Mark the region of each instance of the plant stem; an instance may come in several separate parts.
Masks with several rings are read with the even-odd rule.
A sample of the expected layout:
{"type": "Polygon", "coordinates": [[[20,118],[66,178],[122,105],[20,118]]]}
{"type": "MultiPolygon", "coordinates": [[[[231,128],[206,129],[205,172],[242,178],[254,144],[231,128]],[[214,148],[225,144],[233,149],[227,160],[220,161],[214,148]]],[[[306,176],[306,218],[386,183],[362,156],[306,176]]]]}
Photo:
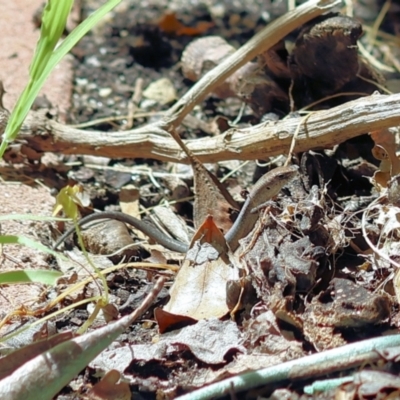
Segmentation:
{"type": "Polygon", "coordinates": [[[260,370],[247,373],[224,380],[179,397],[177,400],[205,400],[229,394],[233,387],[235,392],[247,390],[258,386],[262,386],[268,384],[275,384],[281,381],[305,378],[330,373],[336,371],[350,368],[363,363],[366,358],[370,358],[378,355],[375,351],[397,346],[400,346],[400,335],[392,335],[370,339],[347,345],[287,362],[260,370]]]}

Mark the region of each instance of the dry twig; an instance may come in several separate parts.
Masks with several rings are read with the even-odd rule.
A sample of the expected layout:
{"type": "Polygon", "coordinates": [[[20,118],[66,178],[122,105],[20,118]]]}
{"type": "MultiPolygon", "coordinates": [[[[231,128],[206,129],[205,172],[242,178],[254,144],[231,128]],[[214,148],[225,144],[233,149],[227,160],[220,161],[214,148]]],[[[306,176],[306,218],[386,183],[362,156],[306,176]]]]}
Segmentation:
{"type": "MultiPolygon", "coordinates": [[[[26,144],[27,148],[42,152],[52,151],[67,154],[88,154],[116,158],[146,158],[183,163],[189,163],[188,158],[171,137],[158,125],[151,125],[130,131],[109,133],[74,129],[50,120],[37,113],[32,113],[19,137],[26,144]]],[[[400,125],[400,93],[391,95],[373,95],[355,100],[331,109],[315,112],[300,126],[294,151],[299,152],[317,148],[329,148],[353,137],[375,130],[400,125]]],[[[287,153],[296,130],[303,118],[289,118],[275,123],[264,123],[244,129],[231,129],[219,136],[185,141],[190,150],[203,162],[215,162],[234,159],[250,160],[283,154],[287,153]]],[[[24,152],[24,145],[20,151],[24,152]]]]}

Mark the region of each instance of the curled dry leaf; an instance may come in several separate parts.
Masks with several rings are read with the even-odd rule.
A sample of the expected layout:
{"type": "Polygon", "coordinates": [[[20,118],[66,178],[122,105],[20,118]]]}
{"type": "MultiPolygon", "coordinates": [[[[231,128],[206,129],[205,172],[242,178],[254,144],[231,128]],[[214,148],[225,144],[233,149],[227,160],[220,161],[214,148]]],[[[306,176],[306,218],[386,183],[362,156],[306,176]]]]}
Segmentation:
{"type": "MultiPolygon", "coordinates": [[[[375,257],[376,261],[381,268],[384,266],[388,267],[395,266],[396,270],[393,279],[393,285],[397,300],[400,304],[400,278],[398,256],[400,252],[400,208],[393,204],[385,203],[386,197],[382,195],[380,204],[372,204],[364,211],[363,222],[373,217],[372,223],[376,228],[379,233],[378,237],[374,239],[367,238],[373,251],[378,257],[375,257]]],[[[365,234],[368,235],[367,229],[364,225],[365,234]]]]}
{"type": "Polygon", "coordinates": [[[188,79],[195,81],[199,80],[202,76],[217,65],[224,59],[231,54],[235,52],[235,48],[227,43],[224,39],[218,36],[207,36],[209,37],[200,38],[193,41],[186,47],[182,55],[181,60],[182,74],[188,79]]]}
{"type": "Polygon", "coordinates": [[[216,225],[212,216],[208,216],[205,220],[194,235],[191,242],[191,250],[197,241],[200,245],[209,244],[217,250],[220,256],[224,257],[228,252],[228,247],[224,236],[220,230],[216,225]]]}
{"type": "Polygon", "coordinates": [[[374,131],[370,133],[371,137],[375,143],[375,146],[372,151],[374,157],[381,161],[378,171],[374,174],[373,181],[377,189],[386,188],[389,180],[400,173],[400,161],[396,154],[397,145],[395,139],[395,135],[388,129],[379,129],[381,130],[374,131]]]}
{"type": "Polygon", "coordinates": [[[362,398],[369,398],[384,396],[383,393],[388,391],[388,389],[398,389],[386,397],[386,399],[393,398],[399,398],[400,382],[400,378],[397,376],[388,372],[368,370],[363,370],[354,375],[354,382],[357,388],[357,397],[362,398]]]}
{"type": "Polygon", "coordinates": [[[127,248],[122,253],[129,257],[137,255],[137,250],[133,246],[133,241],[125,224],[119,221],[109,220],[95,224],[82,232],[82,236],[85,247],[88,251],[94,254],[99,254],[108,255],[117,253],[122,254],[121,249],[127,248]]]}
{"type": "MultiPolygon", "coordinates": [[[[257,115],[261,116],[272,109],[272,104],[279,102],[283,104],[288,104],[288,97],[285,91],[281,89],[277,83],[267,74],[264,68],[266,58],[275,60],[275,57],[268,57],[265,53],[265,58],[260,62],[248,62],[240,68],[217,87],[213,89],[213,94],[220,98],[238,97],[250,106],[257,115]]],[[[185,77],[191,80],[196,81],[220,63],[234,52],[235,48],[230,45],[223,39],[217,36],[210,36],[196,39],[188,45],[182,55],[181,61],[182,71],[185,77]]]]}
{"type": "Polygon", "coordinates": [[[154,214],[154,218],[175,238],[179,240],[184,243],[189,243],[190,239],[190,235],[188,231],[188,228],[183,218],[174,213],[171,208],[166,207],[162,206],[157,206],[153,208],[154,214]]]}
{"type": "Polygon", "coordinates": [[[227,304],[227,285],[229,281],[239,280],[239,271],[230,261],[230,254],[224,237],[213,221],[212,217],[208,217],[193,238],[191,247],[188,253],[189,258],[187,258],[178,273],[170,292],[170,300],[163,310],[157,309],[156,318],[162,330],[166,329],[168,324],[173,325],[182,320],[182,317],[187,317],[189,321],[211,318],[220,318],[227,314],[230,310],[227,304]],[[165,318],[168,312],[168,319],[165,318]]]}
{"type": "MultiPolygon", "coordinates": [[[[341,15],[323,19],[317,23],[312,22],[304,27],[298,36],[289,60],[289,64],[294,80],[294,86],[304,87],[305,82],[310,83],[309,90],[320,96],[331,94],[339,90],[346,84],[353,81],[360,72],[360,65],[358,53],[357,40],[362,32],[362,26],[360,22],[350,17],[341,15]]],[[[303,98],[307,98],[308,94],[303,93],[303,98]]]]}

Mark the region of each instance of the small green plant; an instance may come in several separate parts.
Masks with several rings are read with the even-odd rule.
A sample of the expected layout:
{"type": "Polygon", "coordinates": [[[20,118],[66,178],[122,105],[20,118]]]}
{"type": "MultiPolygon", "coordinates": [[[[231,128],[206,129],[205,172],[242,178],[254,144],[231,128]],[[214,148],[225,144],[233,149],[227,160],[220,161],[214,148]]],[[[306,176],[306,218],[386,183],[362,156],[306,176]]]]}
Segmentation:
{"type": "MultiPolygon", "coordinates": [[[[25,270],[23,271],[9,271],[0,273],[0,285],[18,283],[30,283],[34,282],[37,283],[54,285],[56,281],[62,274],[58,271],[42,270],[25,270]]],[[[40,251],[53,255],[54,257],[65,258],[65,257],[43,245],[27,237],[14,235],[0,235],[0,245],[23,245],[31,248],[40,251]]],[[[0,221],[13,220],[33,220],[48,221],[61,220],[65,222],[66,218],[43,217],[31,215],[20,215],[15,214],[11,215],[0,216],[0,221]]]]}
{"type": "Polygon", "coordinates": [[[95,309],[92,314],[79,330],[79,333],[84,333],[94,320],[101,309],[107,305],[109,300],[108,295],[108,285],[105,277],[92,261],[89,256],[85,248],[79,226],[78,225],[78,220],[79,214],[78,205],[84,206],[85,204],[84,196],[79,185],[72,186],[74,187],[68,186],[62,189],[57,196],[55,205],[53,215],[62,209],[67,217],[73,220],[79,244],[88,263],[93,269],[102,282],[103,289],[103,293],[97,300],[95,309]]]}
{"type": "Polygon", "coordinates": [[[73,30],[61,44],[57,48],[57,44],[65,28],[67,19],[73,4],[73,0],[48,0],[48,1],[43,13],[41,31],[40,36],[31,65],[29,69],[29,80],[10,116],[0,147],[0,159],[2,158],[6,149],[8,144],[16,138],[21,127],[32,105],[40,90],[54,68],[61,60],[89,30],[93,28],[95,24],[117,5],[122,1],[120,0],[110,0],[91,15],[73,30]]]}
{"type": "MultiPolygon", "coordinates": [[[[43,12],[40,36],[29,70],[29,79],[10,116],[0,146],[0,159],[2,158],[7,147],[17,136],[22,125],[34,101],[45,82],[54,68],[61,60],[94,25],[118,4],[122,0],[110,0],[93,13],[70,33],[61,44],[57,45],[65,28],[68,16],[73,4],[73,0],[48,0],[43,12]]],[[[14,274],[0,275],[0,285],[13,282],[26,283],[34,281],[44,283],[55,283],[54,273],[49,274],[45,271],[38,271],[33,274],[14,274]]],[[[16,244],[23,245],[58,256],[50,249],[28,238],[20,236],[0,236],[0,244],[16,244]]],[[[22,219],[41,219],[40,217],[24,216],[18,216],[22,219]]],[[[17,216],[2,216],[0,219],[15,219],[17,216]]]]}

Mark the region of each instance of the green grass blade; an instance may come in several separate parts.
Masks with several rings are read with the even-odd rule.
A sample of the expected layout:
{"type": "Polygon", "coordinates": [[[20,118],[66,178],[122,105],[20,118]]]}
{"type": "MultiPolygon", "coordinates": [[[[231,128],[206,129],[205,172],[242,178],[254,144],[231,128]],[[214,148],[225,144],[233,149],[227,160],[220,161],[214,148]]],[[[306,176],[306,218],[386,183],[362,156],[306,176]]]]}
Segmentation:
{"type": "Polygon", "coordinates": [[[74,29],[66,38],[57,48],[54,52],[46,69],[50,68],[53,69],[56,64],[76,45],[78,41],[90,31],[102,18],[123,0],[110,0],[93,13],[74,29]]]}
{"type": "Polygon", "coordinates": [[[62,273],[58,271],[40,270],[20,270],[16,271],[9,271],[0,273],[0,285],[9,284],[32,283],[39,283],[49,285],[55,285],[58,278],[62,276],[62,273]]]}
{"type": "Polygon", "coordinates": [[[68,16],[72,7],[73,0],[48,0],[48,1],[43,13],[41,32],[29,70],[29,79],[28,83],[17,102],[9,120],[0,149],[0,156],[1,158],[9,142],[15,139],[28,112],[32,104],[38,93],[34,94],[33,89],[34,85],[41,77],[65,28],[68,16]]]}
{"type": "Polygon", "coordinates": [[[41,244],[29,238],[21,236],[5,235],[0,235],[0,244],[17,244],[26,246],[34,249],[40,251],[50,254],[57,258],[61,257],[65,259],[65,257],[41,244]]]}
{"type": "Polygon", "coordinates": [[[42,74],[55,48],[65,28],[68,16],[71,10],[73,4],[73,0],[48,0],[47,4],[43,12],[40,36],[31,65],[29,70],[30,76],[32,82],[36,81],[42,74]]]}
{"type": "Polygon", "coordinates": [[[1,215],[0,218],[0,222],[3,221],[7,221],[16,220],[20,221],[24,220],[43,221],[51,222],[56,221],[62,221],[66,222],[72,220],[69,218],[55,217],[45,216],[41,216],[30,214],[11,214],[7,215],[1,215]]]}

